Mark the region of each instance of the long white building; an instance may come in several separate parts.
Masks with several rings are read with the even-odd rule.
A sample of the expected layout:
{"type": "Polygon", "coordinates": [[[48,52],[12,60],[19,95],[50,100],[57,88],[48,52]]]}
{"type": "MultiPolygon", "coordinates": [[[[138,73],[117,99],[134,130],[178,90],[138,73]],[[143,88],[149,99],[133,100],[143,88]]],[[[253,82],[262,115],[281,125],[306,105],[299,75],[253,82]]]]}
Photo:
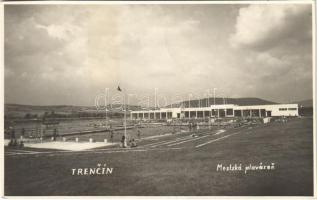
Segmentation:
{"type": "Polygon", "coordinates": [[[298,116],[298,104],[284,104],[262,105],[258,105],[242,106],[231,104],[227,104],[223,105],[213,105],[209,107],[202,107],[180,108],[163,108],[156,110],[151,110],[131,111],[131,119],[175,119],[180,118],[191,119],[189,118],[197,119],[202,118],[217,117],[221,118],[226,117],[263,117],[286,116],[298,116]]]}

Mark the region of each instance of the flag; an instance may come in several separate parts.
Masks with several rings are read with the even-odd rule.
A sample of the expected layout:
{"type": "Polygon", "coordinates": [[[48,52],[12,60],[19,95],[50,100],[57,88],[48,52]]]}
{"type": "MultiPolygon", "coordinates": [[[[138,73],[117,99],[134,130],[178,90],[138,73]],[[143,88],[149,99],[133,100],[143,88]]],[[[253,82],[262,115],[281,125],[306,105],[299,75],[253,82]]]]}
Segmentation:
{"type": "Polygon", "coordinates": [[[119,85],[117,88],[117,90],[121,92],[122,91],[119,85]]]}

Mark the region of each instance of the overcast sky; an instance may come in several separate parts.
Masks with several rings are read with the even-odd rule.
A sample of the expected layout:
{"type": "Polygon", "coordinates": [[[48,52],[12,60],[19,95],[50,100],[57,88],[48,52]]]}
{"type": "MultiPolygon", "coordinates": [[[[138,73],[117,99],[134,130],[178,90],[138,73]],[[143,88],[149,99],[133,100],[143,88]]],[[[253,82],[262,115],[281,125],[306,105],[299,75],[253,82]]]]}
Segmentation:
{"type": "Polygon", "coordinates": [[[42,105],[62,104],[77,105],[93,105],[97,95],[110,88],[110,94],[116,94],[117,85],[127,92],[139,95],[154,95],[156,89],[158,93],[171,99],[176,95],[183,96],[187,94],[202,95],[209,89],[216,88],[217,96],[236,97],[257,97],[278,102],[287,102],[312,98],[312,17],[311,6],[303,4],[243,5],[230,5],[225,5],[62,5],[5,5],[5,103],[12,103],[42,105]]]}

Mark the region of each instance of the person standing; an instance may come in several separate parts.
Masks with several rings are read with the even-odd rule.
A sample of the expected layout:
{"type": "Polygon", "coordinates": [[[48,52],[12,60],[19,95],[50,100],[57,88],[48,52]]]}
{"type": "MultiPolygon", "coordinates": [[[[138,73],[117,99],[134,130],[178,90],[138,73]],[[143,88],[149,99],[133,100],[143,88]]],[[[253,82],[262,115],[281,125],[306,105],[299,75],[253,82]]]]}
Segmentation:
{"type": "Polygon", "coordinates": [[[15,135],[15,131],[14,128],[10,127],[10,138],[12,139],[16,139],[15,135]]]}
{"type": "Polygon", "coordinates": [[[124,135],[123,135],[121,140],[122,146],[123,148],[127,147],[125,145],[125,141],[126,139],[124,135]]]}
{"type": "Polygon", "coordinates": [[[9,132],[10,138],[9,146],[14,146],[15,136],[15,132],[13,128],[13,127],[10,126],[9,128],[9,132]]]}
{"type": "Polygon", "coordinates": [[[22,128],[21,133],[21,134],[24,138],[25,134],[25,128],[22,128]]]}
{"type": "Polygon", "coordinates": [[[113,139],[114,133],[112,129],[110,132],[110,139],[111,143],[113,143],[113,139]]]}
{"type": "Polygon", "coordinates": [[[56,141],[57,135],[57,129],[55,127],[53,135],[53,140],[56,141]]]}

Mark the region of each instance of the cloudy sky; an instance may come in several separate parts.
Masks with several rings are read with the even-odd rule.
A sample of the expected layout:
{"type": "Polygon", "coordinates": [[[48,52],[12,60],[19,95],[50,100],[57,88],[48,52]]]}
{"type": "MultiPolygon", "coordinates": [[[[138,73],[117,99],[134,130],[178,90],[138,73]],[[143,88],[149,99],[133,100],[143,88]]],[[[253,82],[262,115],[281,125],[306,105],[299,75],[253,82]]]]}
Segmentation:
{"type": "Polygon", "coordinates": [[[111,94],[117,94],[115,90],[118,84],[127,92],[141,96],[152,95],[156,92],[172,100],[175,95],[183,96],[192,93],[196,96],[204,95],[208,89],[217,88],[217,96],[236,97],[257,97],[278,102],[288,102],[312,98],[312,10],[310,5],[301,4],[245,5],[227,5],[62,5],[5,5],[5,103],[12,103],[42,105],[62,104],[79,105],[93,105],[97,95],[109,88],[111,94]]]}

